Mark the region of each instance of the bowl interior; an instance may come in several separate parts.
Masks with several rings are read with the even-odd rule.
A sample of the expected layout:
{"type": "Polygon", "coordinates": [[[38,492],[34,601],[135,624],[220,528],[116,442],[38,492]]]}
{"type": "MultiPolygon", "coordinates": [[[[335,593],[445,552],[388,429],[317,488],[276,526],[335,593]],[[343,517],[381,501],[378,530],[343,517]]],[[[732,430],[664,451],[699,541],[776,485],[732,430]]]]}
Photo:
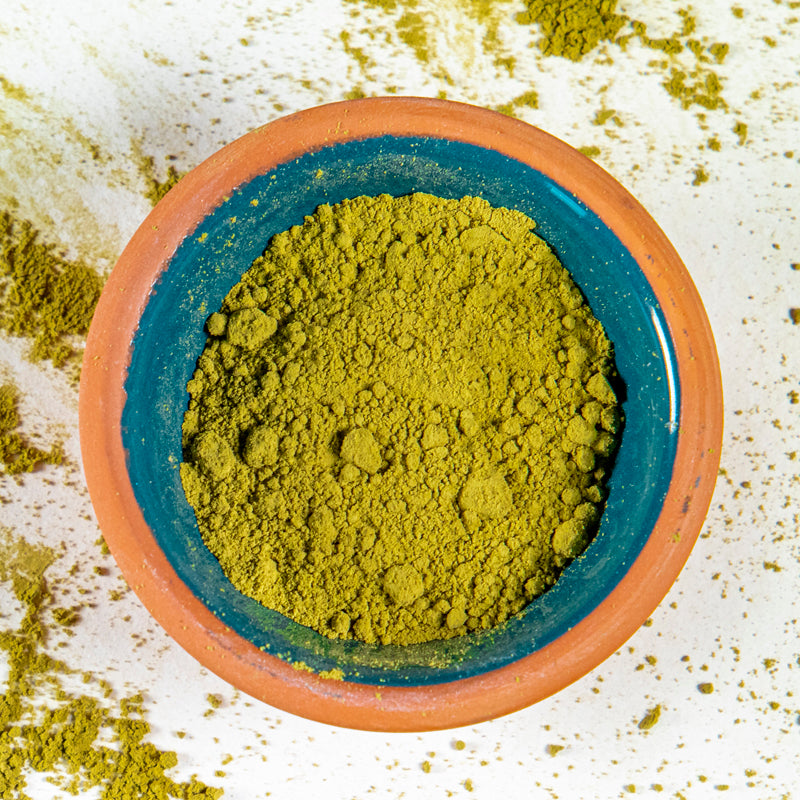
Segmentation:
{"type": "Polygon", "coordinates": [[[318,670],[342,669],[346,681],[399,686],[425,685],[460,679],[502,667],[547,645],[584,618],[612,591],[642,549],[656,521],[671,480],[677,440],[680,399],[675,355],[660,306],[634,258],[593,211],[541,172],[497,152],[450,139],[382,136],[331,145],[286,163],[241,185],[182,242],[151,292],[133,341],[122,421],[122,437],[135,496],[158,543],[181,580],[225,624],[268,654],[318,670]],[[188,404],[187,384],[205,342],[204,322],[274,234],[300,222],[319,205],[361,195],[398,194],[422,191],[449,198],[478,194],[494,205],[520,209],[536,221],[538,234],[548,242],[578,284],[615,345],[616,364],[626,388],[623,403],[626,421],[598,534],[582,556],[569,565],[556,585],[513,619],[495,629],[444,641],[401,647],[329,639],[238,593],[203,542],[179,480],[182,418],[188,404]]]}

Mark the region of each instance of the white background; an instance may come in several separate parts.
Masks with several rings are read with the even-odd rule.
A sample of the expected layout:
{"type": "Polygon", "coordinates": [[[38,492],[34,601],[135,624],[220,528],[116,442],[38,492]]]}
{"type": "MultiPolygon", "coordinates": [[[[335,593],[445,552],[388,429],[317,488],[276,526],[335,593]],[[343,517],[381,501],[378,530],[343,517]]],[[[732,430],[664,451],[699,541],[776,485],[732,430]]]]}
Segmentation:
{"type": "MultiPolygon", "coordinates": [[[[239,694],[172,643],[129,590],[113,601],[108,592],[126,588],[113,562],[95,543],[99,534],[82,477],[77,436],[77,388],[63,371],[25,360],[29,341],[0,336],[0,379],[16,382],[22,394],[23,430],[35,441],[65,440],[69,466],[42,469],[18,483],[0,474],[0,524],[31,540],[64,548],[53,570],[64,600],[86,605],[58,657],[109,682],[118,696],[142,690],[155,744],[178,752],[177,779],[194,774],[235,800],[255,798],[612,798],[625,796],[779,798],[800,796],[800,648],[798,644],[798,508],[800,501],[798,409],[788,396],[799,384],[800,331],[788,314],[800,301],[800,225],[800,8],[787,0],[745,2],[739,19],[725,0],[705,0],[695,8],[698,40],[731,44],[724,63],[710,65],[721,79],[725,109],[684,108],[662,88],[666,69],[648,63],[663,56],[631,42],[626,51],[609,44],[577,63],[539,54],[536,29],[513,22],[521,3],[417,0],[429,37],[429,61],[422,63],[398,36],[395,21],[411,2],[386,11],[357,0],[271,0],[267,2],[57,2],[4,0],[0,19],[0,207],[11,207],[67,253],[106,273],[149,210],[140,157],[152,156],[162,179],[169,163],[184,172],[241,134],[288,112],[359,93],[441,96],[495,108],[534,88],[539,108],[519,107],[516,115],[577,146],[598,146],[597,161],[636,195],[669,236],[697,284],[715,333],[722,367],[726,407],[722,470],[703,532],[675,586],[644,628],[607,662],[555,697],[502,719],[453,732],[390,735],[345,731],[296,718],[239,694]],[[469,12],[482,5],[494,10],[501,55],[515,57],[513,73],[493,61],[495,53],[481,43],[487,25],[469,12]],[[657,703],[663,708],[659,724],[645,733],[636,724],[657,703]],[[604,125],[594,124],[603,108],[616,112],[604,125]],[[732,129],[738,121],[748,125],[744,143],[732,129]],[[207,694],[221,697],[222,705],[211,714],[207,694]],[[711,695],[697,691],[700,682],[714,683],[711,695]],[[710,179],[693,186],[698,166],[710,179]]],[[[679,29],[679,1],[629,0],[619,10],[647,23],[652,36],[679,29]]],[[[32,780],[30,794],[40,799],[58,795],[51,784],[32,780]]],[[[10,594],[0,592],[1,625],[14,618],[10,594]]],[[[684,53],[674,62],[690,68],[696,63],[684,53]]]]}

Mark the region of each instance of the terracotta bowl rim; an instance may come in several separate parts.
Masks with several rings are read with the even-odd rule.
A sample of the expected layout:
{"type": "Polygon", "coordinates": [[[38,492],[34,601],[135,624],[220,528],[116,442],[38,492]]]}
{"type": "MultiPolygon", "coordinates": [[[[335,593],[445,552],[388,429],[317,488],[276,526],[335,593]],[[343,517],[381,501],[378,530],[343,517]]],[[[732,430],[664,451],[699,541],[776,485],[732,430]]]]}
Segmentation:
{"type": "Polygon", "coordinates": [[[722,434],[722,386],[715,344],[702,302],[684,264],[660,228],[634,197],[598,165],[567,144],[533,126],[487,109],[439,99],[394,96],[333,103],[304,110],[268,123],[224,147],[184,177],[154,208],[126,246],[104,289],[87,339],[80,384],[79,415],[81,450],[87,484],[101,530],[126,579],[153,616],[179,644],[205,666],[249,694],[283,710],[321,722],[364,730],[417,731],[456,727],[495,718],[540,701],[582,677],[612,654],[644,623],[672,586],[702,528],[716,480],[722,434]],[[660,516],[644,548],[613,592],[589,615],[555,641],[504,668],[460,680],[425,686],[382,687],[326,678],[297,669],[244,640],[209,611],[179,579],[143,518],[127,470],[120,426],[125,401],[124,384],[130,359],[130,344],[154,283],[184,238],[237,187],[280,164],[326,146],[381,135],[446,138],[495,150],[544,173],[594,211],[623,243],[642,270],[664,312],[676,354],[681,395],[680,422],[672,479],[660,516]]]}

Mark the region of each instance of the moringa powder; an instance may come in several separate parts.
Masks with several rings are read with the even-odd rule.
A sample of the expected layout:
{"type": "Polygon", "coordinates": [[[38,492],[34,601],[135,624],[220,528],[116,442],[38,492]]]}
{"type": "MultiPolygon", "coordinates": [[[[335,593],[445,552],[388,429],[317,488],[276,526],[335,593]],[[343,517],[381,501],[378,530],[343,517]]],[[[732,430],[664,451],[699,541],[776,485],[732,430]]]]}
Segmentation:
{"type": "Polygon", "coordinates": [[[610,379],[614,374],[612,346],[572,280],[526,216],[470,196],[457,201],[417,193],[406,197],[361,197],[321,207],[303,223],[277,235],[207,321],[208,340],[188,387],[190,400],[183,424],[182,482],[204,540],[233,584],[244,594],[327,636],[373,642],[407,644],[451,637],[504,622],[553,585],[566,564],[582,552],[596,528],[604,499],[604,483],[622,422],[610,379]]]}

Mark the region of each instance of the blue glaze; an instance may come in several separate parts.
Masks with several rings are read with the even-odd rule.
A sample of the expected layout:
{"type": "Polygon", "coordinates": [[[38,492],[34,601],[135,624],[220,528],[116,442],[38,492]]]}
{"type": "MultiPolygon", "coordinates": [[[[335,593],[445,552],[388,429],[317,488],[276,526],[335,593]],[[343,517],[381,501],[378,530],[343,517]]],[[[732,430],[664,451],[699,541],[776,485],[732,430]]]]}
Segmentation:
{"type": "Polygon", "coordinates": [[[593,211],[541,173],[508,157],[469,144],[437,139],[382,137],[332,146],[287,163],[237,189],[180,246],[145,307],[133,344],[122,422],[124,442],[135,495],[158,542],[181,579],[206,606],[236,632],[265,651],[292,661],[302,661],[317,671],[340,668],[349,680],[382,685],[424,685],[460,679],[501,667],[550,643],[586,616],[616,586],[643,547],[656,521],[670,481],[676,446],[680,396],[675,358],[663,313],[635,260],[593,211]],[[624,402],[626,425],[611,481],[609,498],[599,532],[585,553],[568,567],[556,585],[508,623],[493,630],[439,642],[402,647],[329,640],[238,593],[202,540],[180,483],[181,423],[189,399],[185,387],[205,342],[204,321],[276,233],[300,222],[319,205],[365,194],[403,195],[415,190],[458,199],[465,194],[480,195],[494,205],[519,209],[537,221],[537,230],[570,271],[615,345],[616,363],[626,387],[624,402]]]}

